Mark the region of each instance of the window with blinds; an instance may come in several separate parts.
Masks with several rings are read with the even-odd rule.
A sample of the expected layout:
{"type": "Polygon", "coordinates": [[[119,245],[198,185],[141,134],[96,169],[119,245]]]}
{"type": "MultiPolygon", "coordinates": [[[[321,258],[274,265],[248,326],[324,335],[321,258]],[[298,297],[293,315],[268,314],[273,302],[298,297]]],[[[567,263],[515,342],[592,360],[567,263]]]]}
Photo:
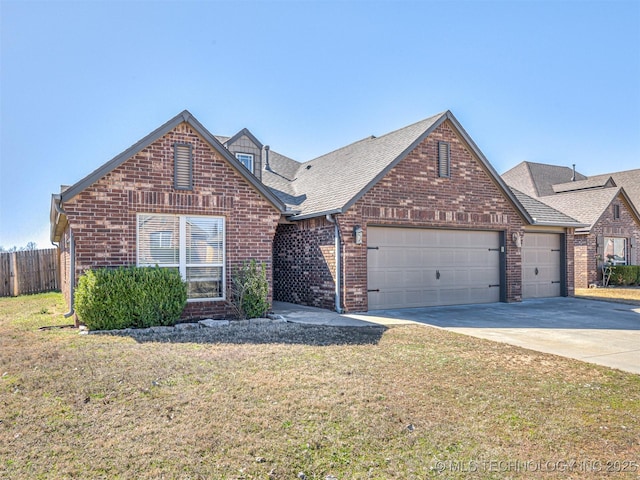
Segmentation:
{"type": "Polygon", "coordinates": [[[438,177],[450,177],[450,147],[449,143],[445,142],[438,142],[438,177]]]}
{"type": "Polygon", "coordinates": [[[193,170],[192,145],[187,143],[174,143],[174,188],[178,190],[192,190],[193,182],[193,170]]]}
{"type": "Polygon", "coordinates": [[[225,298],[225,226],[223,217],[186,216],[171,215],[139,214],[137,218],[137,265],[142,266],[158,266],[178,269],[187,283],[188,300],[220,300],[225,298]]]}

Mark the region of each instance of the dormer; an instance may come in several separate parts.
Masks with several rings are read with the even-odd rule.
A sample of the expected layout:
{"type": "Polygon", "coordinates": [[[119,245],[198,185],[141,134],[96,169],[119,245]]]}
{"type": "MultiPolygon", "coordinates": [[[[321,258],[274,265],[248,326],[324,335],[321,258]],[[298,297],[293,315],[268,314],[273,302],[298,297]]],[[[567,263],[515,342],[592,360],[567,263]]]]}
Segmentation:
{"type": "Polygon", "coordinates": [[[224,145],[238,160],[242,164],[260,180],[262,180],[262,157],[263,145],[248,129],[244,128],[236,134],[224,142],[224,145]]]}

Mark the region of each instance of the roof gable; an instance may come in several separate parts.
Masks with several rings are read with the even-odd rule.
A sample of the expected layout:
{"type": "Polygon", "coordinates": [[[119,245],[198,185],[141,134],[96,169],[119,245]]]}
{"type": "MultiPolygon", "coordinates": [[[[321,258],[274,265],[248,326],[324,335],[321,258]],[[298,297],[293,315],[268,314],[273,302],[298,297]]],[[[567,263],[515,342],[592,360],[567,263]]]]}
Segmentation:
{"type": "Polygon", "coordinates": [[[271,166],[272,172],[264,177],[266,185],[280,192],[281,199],[287,197],[290,208],[299,211],[291,219],[303,219],[327,214],[344,212],[364,195],[438,127],[445,121],[449,121],[456,132],[463,140],[482,165],[488,174],[524,219],[530,222],[531,218],[450,111],[447,111],[378,137],[370,136],[304,163],[298,165],[294,172],[292,164],[288,163],[284,172],[285,165],[273,162],[271,166]]]}
{"type": "Polygon", "coordinates": [[[247,128],[243,128],[242,130],[237,133],[233,136],[227,139],[223,143],[227,148],[238,140],[244,136],[248,137],[254,144],[258,149],[262,149],[263,145],[247,128]]]}
{"type": "Polygon", "coordinates": [[[68,201],[88,187],[105,176],[133,156],[181,124],[186,123],[196,131],[208,143],[242,176],[251,184],[269,201],[280,211],[284,211],[285,207],[281,200],[244,167],[199,121],[188,111],[184,110],[164,124],[106,163],[61,193],[59,197],[62,202],[68,201]]]}
{"type": "Polygon", "coordinates": [[[587,226],[581,231],[590,231],[618,195],[624,198],[637,222],[640,224],[640,219],[638,212],[623,188],[619,188],[610,188],[594,190],[583,190],[561,193],[551,196],[544,197],[543,201],[548,205],[574,218],[587,226]]]}

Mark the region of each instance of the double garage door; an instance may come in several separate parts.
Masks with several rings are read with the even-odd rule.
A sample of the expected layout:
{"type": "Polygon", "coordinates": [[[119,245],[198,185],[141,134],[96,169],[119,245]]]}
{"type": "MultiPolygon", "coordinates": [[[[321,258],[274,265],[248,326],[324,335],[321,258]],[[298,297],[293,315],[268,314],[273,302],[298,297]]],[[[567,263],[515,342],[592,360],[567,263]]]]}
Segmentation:
{"type": "MultiPolygon", "coordinates": [[[[501,270],[500,261],[501,241],[499,232],[384,227],[367,227],[368,259],[367,265],[369,310],[381,309],[498,302],[501,296],[501,270]]],[[[560,235],[526,233],[523,248],[523,298],[556,296],[560,295],[560,235]]]]}
{"type": "Polygon", "coordinates": [[[368,292],[369,310],[395,308],[496,302],[500,301],[500,234],[496,232],[382,227],[367,227],[368,259],[368,292]]]}

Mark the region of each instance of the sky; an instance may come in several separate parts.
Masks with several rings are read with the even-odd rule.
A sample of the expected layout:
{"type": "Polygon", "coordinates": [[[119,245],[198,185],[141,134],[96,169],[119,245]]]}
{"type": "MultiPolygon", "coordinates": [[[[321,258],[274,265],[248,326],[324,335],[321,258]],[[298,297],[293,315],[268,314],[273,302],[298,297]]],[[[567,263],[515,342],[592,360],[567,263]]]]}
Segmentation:
{"type": "Polygon", "coordinates": [[[36,242],[39,248],[49,248],[49,216],[52,192],[78,181],[186,108],[214,135],[233,135],[246,126],[265,146],[297,160],[306,161],[367,136],[383,134],[450,109],[499,174],[525,160],[571,166],[586,175],[640,168],[640,1],[356,1],[180,1],[0,1],[0,246],[7,248],[36,242]]]}

